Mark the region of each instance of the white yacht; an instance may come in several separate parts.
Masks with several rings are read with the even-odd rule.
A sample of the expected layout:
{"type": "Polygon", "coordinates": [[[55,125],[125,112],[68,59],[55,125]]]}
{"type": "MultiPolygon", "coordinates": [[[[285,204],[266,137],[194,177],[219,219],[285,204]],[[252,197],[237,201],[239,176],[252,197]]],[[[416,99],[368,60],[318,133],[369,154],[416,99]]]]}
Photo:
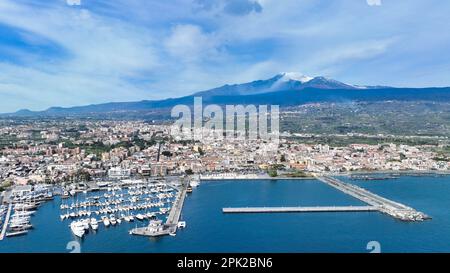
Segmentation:
{"type": "Polygon", "coordinates": [[[104,216],[102,217],[103,225],[104,223],[105,227],[108,227],[110,225],[110,221],[109,221],[108,217],[104,216]]]}
{"type": "Polygon", "coordinates": [[[112,225],[116,225],[117,223],[117,221],[114,214],[111,214],[110,217],[110,221],[112,225]]]}
{"type": "Polygon", "coordinates": [[[88,218],[86,219],[81,220],[82,223],[85,230],[88,230],[89,229],[90,219],[88,218]]]}
{"type": "Polygon", "coordinates": [[[84,236],[85,232],[84,226],[82,222],[78,221],[73,221],[70,226],[73,233],[78,237],[82,238],[84,236]]]}
{"type": "Polygon", "coordinates": [[[144,218],[142,214],[137,214],[136,217],[138,220],[142,221],[144,218]]]}
{"type": "Polygon", "coordinates": [[[90,221],[90,225],[93,230],[97,230],[98,228],[98,222],[96,218],[91,218],[90,221]]]}

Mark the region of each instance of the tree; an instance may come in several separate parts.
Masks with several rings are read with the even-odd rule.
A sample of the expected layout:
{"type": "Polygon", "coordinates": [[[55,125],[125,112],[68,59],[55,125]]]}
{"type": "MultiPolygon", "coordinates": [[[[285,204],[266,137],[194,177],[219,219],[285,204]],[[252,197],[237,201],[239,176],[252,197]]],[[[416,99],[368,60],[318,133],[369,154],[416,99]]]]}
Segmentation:
{"type": "Polygon", "coordinates": [[[272,177],[277,177],[278,175],[277,170],[275,169],[269,169],[268,172],[269,176],[272,177]]]}

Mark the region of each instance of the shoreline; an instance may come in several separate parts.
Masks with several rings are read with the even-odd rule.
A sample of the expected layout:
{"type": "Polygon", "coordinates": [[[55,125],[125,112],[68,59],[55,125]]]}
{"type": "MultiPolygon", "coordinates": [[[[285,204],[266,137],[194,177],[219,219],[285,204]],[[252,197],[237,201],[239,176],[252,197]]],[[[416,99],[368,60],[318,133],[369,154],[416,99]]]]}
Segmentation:
{"type": "MultiPolygon", "coordinates": [[[[383,170],[378,171],[360,171],[340,173],[323,173],[322,176],[341,176],[364,175],[388,175],[411,176],[435,176],[437,175],[442,176],[446,176],[450,175],[450,171],[414,171],[416,170],[408,171],[401,171],[383,170]]],[[[255,180],[298,180],[302,181],[311,180],[316,180],[316,177],[313,176],[309,177],[285,177],[287,176],[272,177],[262,175],[254,174],[248,177],[241,176],[231,177],[226,176],[222,177],[208,177],[200,178],[200,181],[210,182],[219,181],[225,181],[248,180],[248,181],[255,180]]]]}

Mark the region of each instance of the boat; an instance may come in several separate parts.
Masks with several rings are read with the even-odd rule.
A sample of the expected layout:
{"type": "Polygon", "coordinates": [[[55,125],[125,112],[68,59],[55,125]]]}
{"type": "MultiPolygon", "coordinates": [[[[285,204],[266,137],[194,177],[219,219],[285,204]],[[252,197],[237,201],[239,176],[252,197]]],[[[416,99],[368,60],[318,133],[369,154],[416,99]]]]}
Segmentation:
{"type": "Polygon", "coordinates": [[[82,222],[78,221],[73,221],[70,226],[71,229],[74,234],[75,235],[80,238],[82,238],[84,236],[85,232],[84,226],[82,222]]]}
{"type": "Polygon", "coordinates": [[[28,230],[33,228],[34,227],[30,224],[13,224],[15,225],[10,225],[9,228],[14,231],[28,230]]]}
{"type": "Polygon", "coordinates": [[[81,221],[85,230],[88,230],[89,229],[90,219],[88,218],[86,219],[85,219],[81,221]]]}
{"type": "Polygon", "coordinates": [[[190,181],[190,186],[194,188],[198,187],[200,184],[200,180],[198,179],[194,179],[190,181]]]}
{"type": "Polygon", "coordinates": [[[90,225],[93,230],[97,230],[98,228],[98,222],[96,218],[91,218],[90,221],[90,225]]]}
{"type": "Polygon", "coordinates": [[[110,222],[112,225],[116,225],[117,223],[117,221],[114,214],[111,214],[110,217],[110,222]]]}
{"type": "Polygon", "coordinates": [[[8,232],[4,235],[7,237],[11,237],[18,236],[26,235],[28,232],[28,230],[19,230],[21,231],[8,232]]]}
{"type": "Polygon", "coordinates": [[[180,228],[185,228],[186,226],[186,222],[184,221],[180,221],[179,223],[178,221],[177,227],[180,228]]]}
{"type": "Polygon", "coordinates": [[[70,197],[70,196],[68,191],[64,191],[61,197],[61,198],[65,199],[70,197]]]}
{"type": "Polygon", "coordinates": [[[102,217],[103,225],[104,223],[105,227],[108,227],[110,225],[110,221],[109,221],[108,217],[104,216],[102,217]]]}
{"type": "Polygon", "coordinates": [[[35,210],[37,207],[37,205],[32,203],[19,203],[14,206],[14,208],[16,211],[23,210],[27,210],[25,211],[31,210],[35,210]]]}
{"type": "Polygon", "coordinates": [[[145,219],[144,218],[142,214],[138,214],[137,213],[136,218],[141,221],[145,219]]]}
{"type": "Polygon", "coordinates": [[[192,187],[190,186],[188,186],[186,192],[188,193],[192,193],[193,191],[192,187]]]}

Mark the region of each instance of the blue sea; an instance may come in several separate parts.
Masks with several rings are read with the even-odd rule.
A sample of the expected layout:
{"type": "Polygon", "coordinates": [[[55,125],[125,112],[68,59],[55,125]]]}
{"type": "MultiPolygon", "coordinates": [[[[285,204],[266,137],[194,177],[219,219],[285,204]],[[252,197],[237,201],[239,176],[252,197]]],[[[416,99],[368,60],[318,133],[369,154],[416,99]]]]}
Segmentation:
{"type": "Polygon", "coordinates": [[[271,206],[300,206],[365,205],[358,200],[315,180],[294,180],[224,181],[204,182],[186,198],[182,219],[187,222],[187,228],[178,231],[175,237],[170,236],[153,239],[128,235],[128,231],[139,224],[122,222],[120,226],[105,228],[102,224],[95,234],[91,232],[81,240],[76,239],[70,230],[68,221],[59,221],[61,199],[57,198],[42,205],[31,221],[35,228],[27,235],[22,237],[8,238],[0,242],[0,252],[70,252],[66,245],[73,240],[79,243],[81,252],[155,253],[178,252],[278,252],[286,253],[295,252],[368,252],[367,243],[375,241],[379,244],[381,252],[450,252],[450,177],[421,177],[403,176],[398,179],[370,181],[352,181],[344,177],[339,178],[345,181],[354,183],[375,193],[410,206],[431,216],[432,220],[411,223],[399,221],[378,212],[307,213],[265,214],[222,214],[222,207],[271,206]]]}

